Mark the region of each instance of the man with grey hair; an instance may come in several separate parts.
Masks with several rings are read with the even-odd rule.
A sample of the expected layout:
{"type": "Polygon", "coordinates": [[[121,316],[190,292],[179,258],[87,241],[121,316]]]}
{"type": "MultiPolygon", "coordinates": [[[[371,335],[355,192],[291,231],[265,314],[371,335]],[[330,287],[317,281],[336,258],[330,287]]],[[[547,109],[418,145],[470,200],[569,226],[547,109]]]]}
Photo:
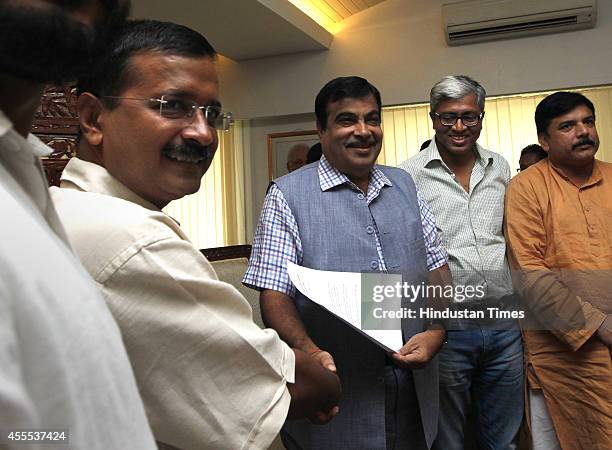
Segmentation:
{"type": "Polygon", "coordinates": [[[490,449],[514,449],[523,414],[523,373],[521,337],[517,322],[511,319],[497,320],[499,310],[506,313],[513,303],[513,292],[506,256],[506,245],[502,231],[505,191],[510,178],[510,167],[501,155],[485,149],[476,143],[481,131],[484,114],[485,91],[479,83],[466,76],[447,76],[433,86],[430,95],[430,113],[435,135],[428,147],[399,166],[411,174],[433,211],[449,256],[449,264],[455,285],[454,312],[467,311],[468,318],[451,318],[448,323],[448,344],[440,351],[440,415],[438,436],[433,447],[446,450],[463,448],[465,423],[473,401],[472,414],[475,418],[476,436],[480,447],[490,449]],[[457,294],[471,290],[477,294],[470,297],[457,294]]]}

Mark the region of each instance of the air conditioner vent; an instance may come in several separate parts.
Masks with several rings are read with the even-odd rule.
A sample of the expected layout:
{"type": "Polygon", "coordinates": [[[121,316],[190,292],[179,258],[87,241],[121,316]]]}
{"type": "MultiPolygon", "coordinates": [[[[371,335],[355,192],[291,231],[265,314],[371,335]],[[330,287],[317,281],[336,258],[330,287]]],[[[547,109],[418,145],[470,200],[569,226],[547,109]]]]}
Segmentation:
{"type": "Polygon", "coordinates": [[[478,30],[470,30],[466,31],[449,33],[449,40],[454,40],[463,39],[471,37],[493,35],[501,33],[511,33],[532,30],[538,30],[548,28],[553,28],[561,26],[577,24],[578,20],[576,16],[569,16],[571,17],[566,17],[528,22],[517,24],[483,28],[478,30]]]}
{"type": "Polygon", "coordinates": [[[540,0],[536,3],[519,0],[472,0],[467,2],[443,5],[443,12],[445,20],[446,37],[449,45],[457,45],[485,41],[581,29],[594,27],[596,19],[596,0],[540,0]]]}

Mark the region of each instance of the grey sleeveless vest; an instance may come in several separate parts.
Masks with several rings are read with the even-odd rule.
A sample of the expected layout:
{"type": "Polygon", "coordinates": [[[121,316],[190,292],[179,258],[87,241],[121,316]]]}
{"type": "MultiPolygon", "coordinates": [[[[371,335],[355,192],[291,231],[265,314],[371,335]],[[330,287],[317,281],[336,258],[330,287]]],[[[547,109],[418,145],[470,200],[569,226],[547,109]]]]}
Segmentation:
{"type": "MultiPolygon", "coordinates": [[[[364,195],[345,184],[322,192],[318,175],[318,163],[314,163],[274,181],[285,198],[296,220],[303,249],[303,266],[322,270],[359,272],[378,272],[379,267],[373,227],[378,229],[385,263],[389,272],[402,273],[404,282],[417,283],[426,280],[427,271],[424,239],[414,182],[406,172],[397,168],[378,166],[391,182],[393,186],[384,186],[376,199],[369,206],[364,195]]],[[[330,352],[334,358],[343,389],[339,414],[329,423],[323,426],[312,425],[306,421],[285,423],[284,432],[303,449],[385,449],[385,392],[383,378],[385,352],[297,292],[294,300],[299,313],[309,335],[318,346],[330,352]]],[[[437,429],[438,396],[437,359],[424,369],[413,371],[427,444],[431,445],[437,429]]],[[[404,336],[405,341],[413,334],[424,329],[422,325],[411,321],[412,332],[404,336]]]]}

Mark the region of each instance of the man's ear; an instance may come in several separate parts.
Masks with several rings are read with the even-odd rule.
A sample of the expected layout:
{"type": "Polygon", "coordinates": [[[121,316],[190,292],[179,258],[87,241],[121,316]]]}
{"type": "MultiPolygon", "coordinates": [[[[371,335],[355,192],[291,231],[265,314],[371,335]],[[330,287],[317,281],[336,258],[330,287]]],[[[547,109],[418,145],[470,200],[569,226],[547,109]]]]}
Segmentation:
{"type": "Polygon", "coordinates": [[[77,108],[80,128],[82,136],[90,146],[95,147],[100,146],[103,140],[103,132],[100,125],[100,119],[103,109],[102,105],[99,99],[92,94],[86,92],[80,95],[77,102],[77,108]]]}
{"type": "Polygon", "coordinates": [[[550,148],[548,141],[548,137],[546,133],[545,132],[541,132],[539,133],[538,134],[538,140],[540,145],[544,151],[548,153],[550,148]]]}

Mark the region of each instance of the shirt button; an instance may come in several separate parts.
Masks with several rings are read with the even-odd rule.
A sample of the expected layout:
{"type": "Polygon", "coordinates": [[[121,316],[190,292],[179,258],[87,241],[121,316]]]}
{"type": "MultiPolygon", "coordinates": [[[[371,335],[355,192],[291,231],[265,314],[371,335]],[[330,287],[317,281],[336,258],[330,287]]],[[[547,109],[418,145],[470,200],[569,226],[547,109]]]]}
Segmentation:
{"type": "Polygon", "coordinates": [[[372,226],[368,226],[366,229],[367,234],[371,234],[370,235],[374,233],[374,228],[372,226]]]}
{"type": "Polygon", "coordinates": [[[378,261],[371,261],[370,266],[373,269],[377,269],[378,267],[378,261]]]}
{"type": "Polygon", "coordinates": [[[357,194],[357,198],[360,200],[363,200],[365,198],[363,194],[362,193],[358,193],[360,194],[357,194]]]}
{"type": "Polygon", "coordinates": [[[588,207],[586,207],[585,210],[585,212],[590,212],[590,208],[588,207]]]}

